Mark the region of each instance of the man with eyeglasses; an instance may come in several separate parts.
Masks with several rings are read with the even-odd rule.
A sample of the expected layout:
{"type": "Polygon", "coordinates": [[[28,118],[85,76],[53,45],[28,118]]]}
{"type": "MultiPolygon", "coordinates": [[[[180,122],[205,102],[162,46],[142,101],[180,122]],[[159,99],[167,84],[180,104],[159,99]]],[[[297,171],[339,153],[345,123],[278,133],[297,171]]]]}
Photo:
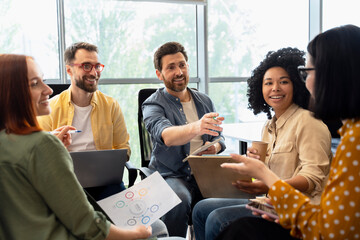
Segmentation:
{"type": "MultiPolygon", "coordinates": [[[[128,158],[131,152],[129,142],[129,135],[127,131],[123,114],[118,102],[115,99],[104,94],[98,90],[98,84],[104,65],[99,62],[97,46],[83,42],[79,42],[73,44],[66,49],[64,56],[67,74],[70,76],[71,84],[69,88],[50,100],[51,114],[46,116],[39,117],[38,121],[41,127],[46,131],[51,131],[65,125],[70,125],[81,131],[80,133],[72,134],[72,143],[67,147],[69,151],[103,150],[112,149],[128,149],[128,158]]],[[[101,199],[121,191],[125,188],[123,184],[86,189],[97,200],[101,199]]]]}

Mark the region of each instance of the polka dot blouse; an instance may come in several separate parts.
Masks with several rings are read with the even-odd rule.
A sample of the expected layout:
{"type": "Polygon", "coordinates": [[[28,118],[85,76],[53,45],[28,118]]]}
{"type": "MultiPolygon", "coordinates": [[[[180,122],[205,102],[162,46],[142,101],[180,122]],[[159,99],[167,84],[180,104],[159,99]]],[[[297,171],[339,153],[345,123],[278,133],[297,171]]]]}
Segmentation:
{"type": "Polygon", "coordinates": [[[334,158],[332,162],[328,182],[321,197],[321,201],[320,205],[314,205],[310,203],[309,198],[299,192],[283,181],[279,180],[270,188],[269,193],[276,210],[279,215],[281,225],[286,228],[291,229],[291,235],[305,239],[360,239],[360,120],[347,120],[339,131],[341,136],[341,141],[338,147],[334,158]]]}

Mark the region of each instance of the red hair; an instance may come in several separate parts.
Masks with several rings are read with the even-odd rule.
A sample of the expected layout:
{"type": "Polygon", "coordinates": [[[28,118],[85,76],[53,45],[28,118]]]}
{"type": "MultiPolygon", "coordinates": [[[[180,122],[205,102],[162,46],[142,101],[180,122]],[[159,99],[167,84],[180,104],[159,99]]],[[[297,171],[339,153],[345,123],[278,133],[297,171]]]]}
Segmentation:
{"type": "Polygon", "coordinates": [[[28,77],[27,64],[26,60],[29,58],[33,58],[24,55],[6,54],[2,54],[0,57],[0,130],[5,129],[7,133],[12,133],[25,135],[37,131],[41,130],[36,119],[35,110],[33,106],[31,96],[28,77]]]}

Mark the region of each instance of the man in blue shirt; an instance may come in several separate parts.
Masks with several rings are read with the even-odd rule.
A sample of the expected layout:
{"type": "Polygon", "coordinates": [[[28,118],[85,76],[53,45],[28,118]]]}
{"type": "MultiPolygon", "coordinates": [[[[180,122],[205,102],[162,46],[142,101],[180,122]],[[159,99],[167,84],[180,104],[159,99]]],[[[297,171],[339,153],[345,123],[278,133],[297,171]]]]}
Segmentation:
{"type": "Polygon", "coordinates": [[[163,220],[167,226],[170,236],[179,236],[186,237],[187,228],[192,206],[202,198],[200,191],[194,178],[191,174],[191,170],[188,162],[181,161],[199,147],[218,138],[222,138],[219,142],[199,154],[215,154],[221,152],[225,149],[224,139],[221,134],[222,129],[219,125],[225,120],[216,113],[214,105],[207,95],[191,89],[187,87],[189,80],[189,74],[188,70],[189,66],[187,62],[188,58],[184,47],[180,44],[176,42],[168,42],[158,48],[154,55],[154,63],[157,77],[165,83],[165,88],[160,88],[145,101],[142,106],[144,120],[146,128],[150,132],[153,144],[153,149],[149,168],[154,171],[158,171],[162,175],[173,190],[174,190],[183,202],[163,216],[163,220]]]}

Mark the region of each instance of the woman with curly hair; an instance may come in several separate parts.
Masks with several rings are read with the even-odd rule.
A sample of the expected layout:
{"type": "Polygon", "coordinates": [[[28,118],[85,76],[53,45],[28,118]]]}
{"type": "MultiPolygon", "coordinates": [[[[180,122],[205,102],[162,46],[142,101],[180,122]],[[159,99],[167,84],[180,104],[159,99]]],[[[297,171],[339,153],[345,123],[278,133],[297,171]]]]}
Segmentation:
{"type": "MultiPolygon", "coordinates": [[[[322,121],[315,119],[310,111],[306,110],[310,95],[306,88],[297,71],[297,67],[305,63],[304,52],[294,48],[284,48],[275,52],[271,51],[254,71],[248,81],[248,88],[249,108],[253,109],[254,115],[262,112],[266,113],[269,119],[264,125],[262,133],[262,141],[269,142],[265,163],[277,176],[311,198],[317,204],[324,186],[324,182],[329,171],[329,164],[332,156],[331,151],[331,136],[327,127],[322,121]]],[[[193,211],[193,220],[196,239],[214,239],[222,229],[238,218],[252,215],[250,210],[246,209],[247,199],[205,199],[197,204],[193,211]]],[[[238,181],[234,184],[238,189],[251,194],[258,195],[266,194],[270,189],[261,181],[256,180],[252,182],[238,181]]],[[[258,159],[260,158],[256,150],[250,147],[247,152],[248,156],[258,159]]]]}
{"type": "Polygon", "coordinates": [[[250,109],[252,109],[255,115],[256,115],[262,112],[267,113],[268,119],[272,119],[271,111],[273,107],[270,102],[266,101],[265,96],[263,96],[263,92],[264,76],[266,72],[272,68],[279,67],[283,69],[287,73],[288,77],[291,81],[293,90],[291,101],[297,105],[304,109],[308,108],[310,94],[306,88],[305,84],[299,77],[297,69],[297,66],[304,64],[304,52],[296,48],[283,48],[275,52],[271,51],[267,53],[266,57],[255,70],[253,70],[252,75],[248,80],[248,90],[247,94],[249,103],[248,105],[250,109]]]}

